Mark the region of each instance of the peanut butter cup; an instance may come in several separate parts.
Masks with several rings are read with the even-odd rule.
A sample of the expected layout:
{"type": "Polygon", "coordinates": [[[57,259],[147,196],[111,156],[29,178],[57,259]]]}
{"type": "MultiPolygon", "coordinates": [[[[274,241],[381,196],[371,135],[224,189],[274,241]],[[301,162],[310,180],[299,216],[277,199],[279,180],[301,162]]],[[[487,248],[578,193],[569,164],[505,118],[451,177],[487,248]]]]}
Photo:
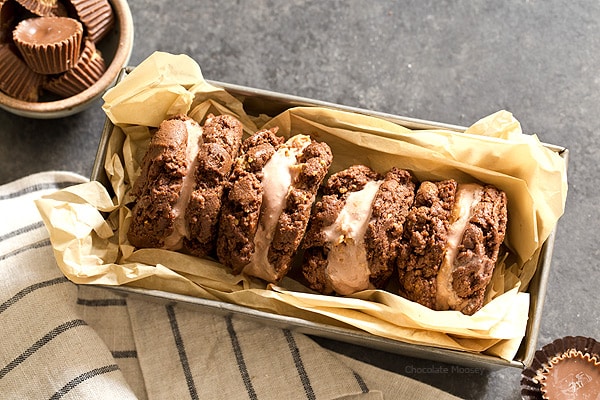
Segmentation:
{"type": "Polygon", "coordinates": [[[0,90],[10,96],[17,99],[25,101],[38,101],[41,85],[46,77],[31,70],[24,61],[19,58],[15,51],[11,50],[11,46],[7,44],[0,44],[0,90]]]}
{"type": "Polygon", "coordinates": [[[523,399],[532,400],[597,399],[600,392],[600,343],[592,338],[578,336],[576,337],[569,336],[564,338],[560,338],[538,350],[530,367],[523,370],[521,381],[521,395],[523,399]]]}
{"type": "Polygon", "coordinates": [[[596,356],[592,356],[573,349],[566,353],[556,356],[549,360],[547,370],[543,372],[540,380],[541,386],[542,398],[548,400],[564,400],[580,398],[593,398],[600,395],[600,361],[596,356]]]}
{"type": "Polygon", "coordinates": [[[77,17],[84,26],[87,37],[94,42],[97,43],[108,33],[114,24],[115,17],[111,6],[108,0],[68,0],[77,17]]]}
{"type": "Polygon", "coordinates": [[[64,97],[69,97],[81,92],[94,84],[104,73],[106,69],[105,63],[101,53],[97,50],[95,44],[90,40],[86,39],[84,49],[81,56],[73,68],[56,77],[51,79],[45,84],[44,88],[51,92],[64,97]]]}
{"type": "Polygon", "coordinates": [[[24,20],[19,23],[13,33],[13,39],[27,65],[34,71],[41,74],[59,74],[73,67],[79,58],[83,33],[83,28],[80,22],[74,19],[65,17],[39,17],[24,20]]]}

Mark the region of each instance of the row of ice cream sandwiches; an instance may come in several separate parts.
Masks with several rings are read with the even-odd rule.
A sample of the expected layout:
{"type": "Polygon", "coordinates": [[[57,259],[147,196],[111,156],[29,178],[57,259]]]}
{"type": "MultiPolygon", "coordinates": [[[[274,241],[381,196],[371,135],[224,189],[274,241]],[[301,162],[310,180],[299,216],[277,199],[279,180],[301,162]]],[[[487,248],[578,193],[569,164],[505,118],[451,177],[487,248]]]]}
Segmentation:
{"type": "Polygon", "coordinates": [[[301,134],[285,139],[277,134],[277,129],[261,130],[242,141],[242,124],[232,116],[209,116],[202,125],[187,116],[179,115],[163,122],[153,135],[141,167],[141,174],[132,186],[131,195],[135,199],[127,238],[132,245],[141,248],[153,247],[186,252],[201,257],[214,257],[233,271],[277,283],[294,268],[299,268],[307,286],[322,294],[349,295],[359,291],[385,287],[394,275],[401,295],[435,310],[457,310],[470,315],[480,309],[505,235],[507,220],[507,201],[505,193],[490,185],[474,183],[460,184],[453,180],[418,182],[409,171],[395,168],[381,174],[364,165],[353,165],[330,174],[333,155],[328,145],[301,134]]]}

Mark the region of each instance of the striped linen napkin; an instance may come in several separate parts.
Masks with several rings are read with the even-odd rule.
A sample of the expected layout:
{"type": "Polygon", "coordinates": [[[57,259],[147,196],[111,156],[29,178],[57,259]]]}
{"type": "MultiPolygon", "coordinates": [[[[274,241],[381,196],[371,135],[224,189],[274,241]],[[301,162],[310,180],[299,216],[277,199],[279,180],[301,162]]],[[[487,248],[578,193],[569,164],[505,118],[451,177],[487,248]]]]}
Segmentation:
{"type": "Polygon", "coordinates": [[[308,337],[294,331],[267,326],[230,315],[224,316],[202,312],[179,305],[154,302],[144,298],[125,297],[113,291],[91,286],[76,286],[65,278],[56,265],[46,230],[34,204],[36,198],[64,187],[86,181],[84,177],[72,173],[51,171],[35,174],[0,187],[0,324],[3,334],[0,343],[0,398],[5,399],[135,399],[343,399],[347,400],[402,399],[455,399],[451,395],[406,377],[388,372],[324,349],[308,337]]]}

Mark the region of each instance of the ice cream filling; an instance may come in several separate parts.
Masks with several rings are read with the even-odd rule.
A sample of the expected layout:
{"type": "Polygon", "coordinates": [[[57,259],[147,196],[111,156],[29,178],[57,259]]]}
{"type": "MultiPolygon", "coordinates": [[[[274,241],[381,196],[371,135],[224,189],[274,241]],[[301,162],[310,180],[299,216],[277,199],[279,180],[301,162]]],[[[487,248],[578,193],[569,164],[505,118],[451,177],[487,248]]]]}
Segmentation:
{"type": "Polygon", "coordinates": [[[251,257],[249,264],[245,267],[245,272],[251,275],[260,277],[268,281],[275,281],[277,274],[273,265],[268,260],[268,253],[275,234],[278,221],[284,209],[288,194],[298,174],[297,158],[312,141],[308,135],[295,135],[286,141],[269,160],[262,169],[263,176],[262,180],[263,196],[259,223],[254,239],[255,250],[251,257]]]}
{"type": "Polygon", "coordinates": [[[465,230],[473,214],[474,209],[481,199],[483,192],[483,188],[477,184],[458,184],[455,200],[452,212],[447,237],[447,245],[442,264],[437,275],[437,293],[436,297],[437,309],[442,310],[446,310],[450,308],[454,308],[461,304],[464,300],[455,293],[452,286],[452,274],[455,262],[458,252],[458,248],[462,241],[465,230]]]}
{"type": "Polygon", "coordinates": [[[187,167],[184,175],[182,179],[182,186],[180,190],[179,197],[172,209],[171,213],[174,218],[173,223],[173,232],[165,238],[163,248],[171,250],[177,250],[182,247],[184,237],[189,236],[189,230],[185,218],[185,211],[189,202],[190,196],[194,189],[195,178],[194,173],[198,163],[198,155],[199,147],[202,142],[202,129],[194,120],[186,120],[185,123],[187,133],[186,162],[187,167]]]}
{"type": "Polygon", "coordinates": [[[380,186],[383,181],[369,181],[362,190],[350,193],[347,198],[344,206],[337,217],[334,223],[323,230],[327,242],[326,246],[329,250],[327,260],[326,274],[329,278],[335,292],[341,295],[348,295],[368,288],[370,281],[370,273],[364,240],[365,235],[371,215],[371,206],[380,186]]]}

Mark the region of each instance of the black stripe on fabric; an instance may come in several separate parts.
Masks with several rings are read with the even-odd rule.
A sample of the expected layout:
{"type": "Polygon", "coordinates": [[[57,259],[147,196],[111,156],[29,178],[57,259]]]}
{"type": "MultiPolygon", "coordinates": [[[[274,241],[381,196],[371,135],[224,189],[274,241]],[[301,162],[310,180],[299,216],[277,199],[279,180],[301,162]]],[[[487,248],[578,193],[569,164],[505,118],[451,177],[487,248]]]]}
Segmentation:
{"type": "Polygon", "coordinates": [[[10,372],[41,348],[59,335],[73,328],[87,325],[84,320],[76,319],[77,320],[72,320],[62,324],[53,329],[47,334],[37,341],[20,355],[3,368],[0,371],[0,379],[10,372]]]}
{"type": "Polygon", "coordinates": [[[136,350],[125,350],[123,351],[111,351],[112,356],[117,359],[130,358],[136,358],[138,357],[137,352],[136,350]]]}
{"type": "Polygon", "coordinates": [[[32,185],[7,194],[0,195],[0,200],[6,200],[11,199],[35,192],[44,190],[53,189],[59,190],[67,187],[82,183],[83,182],[67,181],[62,181],[58,182],[41,183],[32,185]]]}
{"type": "Polygon", "coordinates": [[[26,226],[24,226],[16,230],[12,231],[0,236],[0,241],[3,241],[35,230],[44,227],[44,224],[41,220],[39,221],[26,226]]]}
{"type": "Polygon", "coordinates": [[[316,399],[314,391],[311,385],[310,379],[304,367],[304,366],[299,349],[292,334],[290,330],[286,329],[282,329],[293,358],[294,363],[298,373],[307,397],[310,400],[316,399]]]}
{"type": "Polygon", "coordinates": [[[97,368],[82,374],[70,381],[64,386],[50,397],[50,400],[56,400],[61,398],[64,396],[78,385],[83,382],[94,377],[108,373],[120,370],[116,364],[112,364],[103,367],[97,368]]]}
{"type": "Polygon", "coordinates": [[[0,255],[0,261],[3,261],[7,259],[15,256],[19,254],[33,249],[37,249],[51,245],[51,243],[49,239],[46,239],[39,241],[20,248],[14,250],[8,253],[0,255]]]}
{"type": "Polygon", "coordinates": [[[363,394],[364,393],[369,393],[369,389],[362,377],[359,374],[354,371],[353,372],[354,378],[355,378],[363,394]]]}
{"type": "Polygon", "coordinates": [[[77,304],[80,305],[92,307],[99,307],[120,306],[126,306],[127,304],[125,298],[102,299],[89,299],[77,298],[77,304]]]}
{"type": "Polygon", "coordinates": [[[258,399],[257,395],[251,381],[244,358],[242,350],[238,339],[237,334],[233,325],[231,316],[227,316],[226,319],[227,329],[231,342],[238,367],[245,387],[248,395],[250,399],[258,399]]]}
{"type": "Polygon", "coordinates": [[[23,289],[16,293],[16,294],[0,305],[0,314],[27,295],[39,289],[55,285],[64,283],[69,282],[67,278],[63,276],[34,284],[27,287],[23,289]]]}
{"type": "Polygon", "coordinates": [[[177,349],[187,385],[190,397],[195,400],[199,399],[196,387],[194,382],[182,337],[180,332],[175,313],[174,305],[167,305],[166,309],[170,325],[177,349]]]}

